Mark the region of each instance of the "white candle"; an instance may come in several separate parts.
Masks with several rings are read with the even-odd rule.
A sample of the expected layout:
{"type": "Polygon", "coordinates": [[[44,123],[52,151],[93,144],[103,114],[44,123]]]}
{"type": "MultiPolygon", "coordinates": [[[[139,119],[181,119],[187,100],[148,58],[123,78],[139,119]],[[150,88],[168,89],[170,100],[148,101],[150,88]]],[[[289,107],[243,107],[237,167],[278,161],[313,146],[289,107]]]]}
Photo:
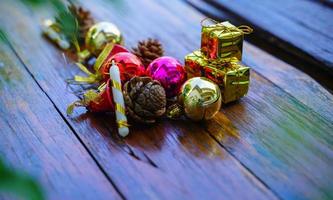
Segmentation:
{"type": "Polygon", "coordinates": [[[113,98],[115,105],[115,109],[116,119],[118,127],[118,132],[120,136],[124,137],[128,135],[129,134],[129,130],[127,126],[127,118],[125,114],[125,105],[121,86],[121,82],[119,69],[117,65],[116,65],[114,61],[112,61],[112,65],[109,70],[110,76],[112,83],[112,88],[113,98]]]}

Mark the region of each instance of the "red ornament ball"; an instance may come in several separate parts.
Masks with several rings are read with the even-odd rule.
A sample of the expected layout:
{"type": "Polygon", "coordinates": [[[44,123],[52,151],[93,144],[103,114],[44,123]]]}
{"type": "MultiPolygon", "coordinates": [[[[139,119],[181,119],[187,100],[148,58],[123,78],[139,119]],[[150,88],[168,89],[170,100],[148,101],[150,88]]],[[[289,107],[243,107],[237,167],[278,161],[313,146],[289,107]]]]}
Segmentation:
{"type": "Polygon", "coordinates": [[[112,49],[106,59],[106,60],[118,53],[125,52],[129,52],[128,49],[127,49],[123,46],[118,44],[114,44],[112,49]]]}
{"type": "Polygon", "coordinates": [[[109,79],[106,83],[106,85],[103,90],[99,93],[97,98],[93,99],[92,99],[88,102],[87,109],[91,112],[113,112],[114,110],[114,106],[112,92],[111,84],[109,79]]]}
{"type": "Polygon", "coordinates": [[[139,58],[133,54],[128,52],[120,52],[110,57],[105,61],[100,69],[100,74],[101,72],[103,81],[107,81],[110,77],[109,74],[109,70],[112,64],[112,61],[116,61],[115,62],[119,68],[121,80],[123,84],[135,76],[143,76],[145,73],[145,68],[139,58]]]}
{"type": "Polygon", "coordinates": [[[155,80],[158,80],[164,88],[166,92],[166,95],[168,98],[176,96],[179,92],[181,87],[186,80],[186,75],[184,67],[181,65],[179,61],[174,58],[166,56],[164,56],[154,60],[154,61],[150,63],[146,70],[146,74],[151,77],[155,80]]]}

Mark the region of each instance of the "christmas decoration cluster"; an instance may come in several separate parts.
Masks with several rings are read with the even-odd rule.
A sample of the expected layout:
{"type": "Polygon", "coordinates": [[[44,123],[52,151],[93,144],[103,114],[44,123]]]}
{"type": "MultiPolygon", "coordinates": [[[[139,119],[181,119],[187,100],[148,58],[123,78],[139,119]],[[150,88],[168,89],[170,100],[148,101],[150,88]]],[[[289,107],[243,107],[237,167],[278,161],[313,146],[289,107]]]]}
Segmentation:
{"type": "Polygon", "coordinates": [[[76,106],[84,106],[89,112],[110,112],[115,113],[115,119],[117,123],[119,134],[124,137],[129,133],[128,126],[140,123],[154,123],[158,118],[165,117],[176,119],[184,116],[195,121],[211,119],[220,110],[221,104],[237,100],[248,92],[250,68],[241,64],[242,54],[242,47],[244,34],[249,34],[253,30],[246,26],[236,27],[228,22],[219,23],[211,20],[209,25],[204,24],[209,20],[202,21],[202,29],[201,48],[185,56],[185,64],[170,56],[164,56],[164,49],[159,40],[150,38],[139,42],[131,51],[124,47],[124,40],[123,35],[117,26],[109,22],[95,22],[88,11],[71,4],[67,10],[75,18],[77,27],[76,38],[68,37],[65,31],[57,20],[45,20],[43,32],[48,38],[62,49],[70,51],[74,49],[77,61],[76,65],[87,75],[81,76],[74,76],[70,83],[99,85],[94,89],[86,90],[81,99],[68,106],[67,113],[71,114],[76,106]],[[95,60],[93,66],[86,66],[88,61],[94,56],[95,60]]]}

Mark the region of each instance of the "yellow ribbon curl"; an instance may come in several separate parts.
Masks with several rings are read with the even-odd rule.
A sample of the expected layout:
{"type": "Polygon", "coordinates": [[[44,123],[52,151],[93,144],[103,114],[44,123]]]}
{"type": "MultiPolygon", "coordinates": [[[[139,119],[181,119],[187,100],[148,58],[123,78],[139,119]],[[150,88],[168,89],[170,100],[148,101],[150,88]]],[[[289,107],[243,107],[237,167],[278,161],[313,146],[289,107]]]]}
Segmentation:
{"type": "MultiPolygon", "coordinates": [[[[114,44],[110,43],[108,43],[103,50],[99,55],[96,60],[95,65],[94,63],[93,69],[95,73],[92,73],[87,67],[80,63],[76,63],[76,64],[80,70],[84,72],[88,76],[77,76],[79,75],[74,76],[74,81],[71,81],[71,83],[75,83],[79,84],[86,83],[90,84],[99,82],[102,78],[102,74],[99,71],[99,70],[102,66],[102,65],[112,50],[114,46],[114,44]]],[[[109,64],[108,62],[105,64],[109,64]]]]}

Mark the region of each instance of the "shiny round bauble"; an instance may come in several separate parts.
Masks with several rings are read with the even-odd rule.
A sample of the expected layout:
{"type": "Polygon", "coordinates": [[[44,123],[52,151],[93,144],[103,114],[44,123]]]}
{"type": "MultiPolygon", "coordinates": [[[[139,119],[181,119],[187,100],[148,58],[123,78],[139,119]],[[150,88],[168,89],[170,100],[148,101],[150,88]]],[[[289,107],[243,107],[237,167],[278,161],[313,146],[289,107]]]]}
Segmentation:
{"type": "Polygon", "coordinates": [[[179,61],[174,58],[166,56],[155,59],[153,62],[152,61],[149,65],[146,70],[146,74],[151,77],[155,80],[158,80],[164,88],[165,89],[167,98],[173,97],[177,95],[179,92],[182,85],[186,80],[186,75],[184,67],[181,65],[179,61]]]}
{"type": "Polygon", "coordinates": [[[220,110],[222,97],[221,98],[221,93],[219,87],[208,79],[203,77],[196,77],[190,79],[185,82],[181,89],[181,92],[179,96],[179,101],[183,106],[186,116],[192,120],[196,121],[203,120],[207,120],[213,118],[218,111],[220,110]]]}
{"type": "Polygon", "coordinates": [[[100,55],[99,54],[103,49],[107,43],[122,44],[123,42],[123,38],[122,34],[116,25],[113,24],[109,22],[99,22],[92,26],[88,31],[85,38],[85,43],[86,47],[89,51],[90,52],[96,56],[100,55]]]}
{"type": "Polygon", "coordinates": [[[141,76],[145,75],[145,68],[139,58],[133,54],[128,52],[119,52],[121,53],[117,53],[109,58],[103,63],[101,68],[100,69],[100,74],[101,72],[103,82],[107,81],[110,78],[109,73],[110,68],[112,64],[113,59],[119,68],[121,81],[122,83],[123,84],[135,76],[141,76]]]}

